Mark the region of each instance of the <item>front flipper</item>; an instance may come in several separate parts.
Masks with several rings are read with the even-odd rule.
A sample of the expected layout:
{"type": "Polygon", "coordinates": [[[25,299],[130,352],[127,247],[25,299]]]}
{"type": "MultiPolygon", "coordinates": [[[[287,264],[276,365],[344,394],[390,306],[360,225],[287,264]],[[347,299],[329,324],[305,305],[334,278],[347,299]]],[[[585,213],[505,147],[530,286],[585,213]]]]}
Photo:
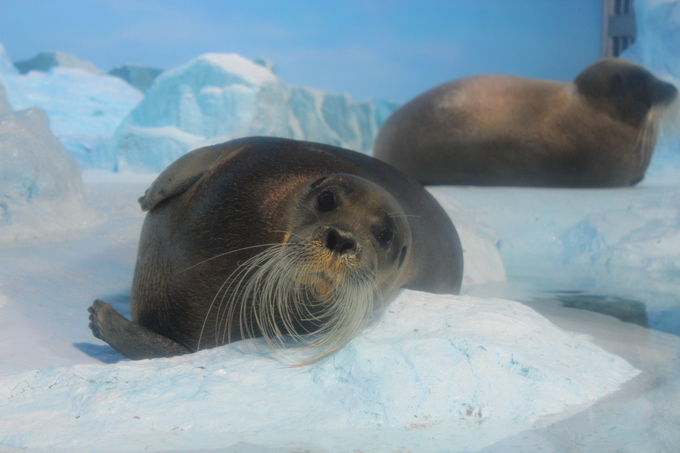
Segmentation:
{"type": "Polygon", "coordinates": [[[133,323],[121,315],[107,303],[100,300],[95,300],[92,306],[88,308],[90,322],[89,326],[94,336],[106,342],[117,351],[129,358],[134,360],[174,356],[186,354],[192,351],[168,338],[138,324],[133,323]]]}
{"type": "Polygon", "coordinates": [[[144,212],[152,209],[162,201],[186,191],[206,174],[210,172],[215,165],[220,166],[224,164],[245,148],[238,139],[224,144],[209,146],[192,151],[182,156],[165,169],[152,184],[143,197],[138,200],[144,212]]]}

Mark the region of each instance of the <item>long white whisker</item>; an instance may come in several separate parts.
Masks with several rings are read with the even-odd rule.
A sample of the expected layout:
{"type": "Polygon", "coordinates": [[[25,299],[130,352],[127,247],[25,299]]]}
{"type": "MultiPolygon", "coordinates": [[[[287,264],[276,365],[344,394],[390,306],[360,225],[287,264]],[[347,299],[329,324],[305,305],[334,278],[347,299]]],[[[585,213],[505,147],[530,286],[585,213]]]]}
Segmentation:
{"type": "Polygon", "coordinates": [[[263,244],[251,246],[246,247],[228,251],[229,252],[222,253],[202,261],[180,271],[178,272],[182,273],[208,262],[221,257],[247,250],[256,248],[273,246],[282,244],[280,243],[272,243],[268,244],[263,244]]]}

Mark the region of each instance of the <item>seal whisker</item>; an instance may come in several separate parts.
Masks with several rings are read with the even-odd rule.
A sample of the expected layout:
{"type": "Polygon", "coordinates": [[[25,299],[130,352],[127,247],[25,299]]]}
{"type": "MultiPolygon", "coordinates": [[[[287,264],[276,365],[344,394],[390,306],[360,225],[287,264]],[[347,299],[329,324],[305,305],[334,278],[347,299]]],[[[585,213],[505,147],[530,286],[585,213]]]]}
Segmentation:
{"type": "MultiPolygon", "coordinates": [[[[202,339],[206,325],[215,302],[227,283],[231,282],[225,291],[225,295],[233,282],[231,276],[226,279],[219,288],[211,302],[206,313],[199,335],[197,346],[196,350],[200,350],[202,339]]],[[[221,309],[224,299],[224,295],[223,295],[218,308],[216,315],[216,319],[219,319],[219,313],[221,309]]],[[[217,342],[217,335],[218,323],[216,323],[215,327],[216,329],[215,336],[217,342]]],[[[244,250],[249,249],[255,247],[247,247],[238,250],[244,250]]],[[[237,268],[236,273],[237,271],[240,273],[242,268],[237,268]]],[[[232,271],[232,276],[234,273],[232,271]]]]}
{"type": "Polygon", "coordinates": [[[633,155],[638,155],[638,164],[641,169],[646,169],[650,162],[655,147],[659,129],[659,125],[660,119],[666,108],[663,104],[654,104],[648,111],[645,116],[638,132],[632,146],[633,155]]]}
{"type": "Polygon", "coordinates": [[[251,249],[263,247],[267,247],[277,245],[281,245],[281,243],[271,243],[267,244],[262,244],[240,248],[238,249],[232,250],[219,254],[179,271],[180,274],[194,268],[205,263],[221,257],[251,249]]]}

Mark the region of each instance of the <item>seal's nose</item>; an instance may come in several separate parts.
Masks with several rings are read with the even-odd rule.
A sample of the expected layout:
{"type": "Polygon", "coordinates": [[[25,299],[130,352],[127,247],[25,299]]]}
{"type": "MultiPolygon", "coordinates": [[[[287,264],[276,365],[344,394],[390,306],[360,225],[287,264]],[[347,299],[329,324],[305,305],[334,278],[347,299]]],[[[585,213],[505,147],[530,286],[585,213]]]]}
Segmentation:
{"type": "Polygon", "coordinates": [[[655,88],[652,95],[654,103],[668,103],[672,102],[675,98],[677,94],[677,88],[673,85],[666,82],[660,81],[655,88]]]}
{"type": "Polygon", "coordinates": [[[353,235],[347,232],[341,231],[335,228],[328,228],[323,234],[323,240],[325,247],[331,251],[341,255],[356,252],[357,248],[357,243],[353,235]]]}

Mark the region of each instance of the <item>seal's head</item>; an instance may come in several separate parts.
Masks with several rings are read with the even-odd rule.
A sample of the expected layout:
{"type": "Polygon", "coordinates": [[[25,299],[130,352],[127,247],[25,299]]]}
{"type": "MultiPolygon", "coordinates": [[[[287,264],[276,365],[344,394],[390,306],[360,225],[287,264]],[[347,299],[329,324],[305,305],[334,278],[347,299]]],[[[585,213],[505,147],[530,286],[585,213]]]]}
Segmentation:
{"type": "Polygon", "coordinates": [[[677,97],[677,89],[671,84],[658,79],[644,67],[623,59],[613,58],[605,58],[597,61],[586,68],[577,76],[574,82],[579,93],[584,96],[594,105],[608,114],[615,119],[629,124],[637,128],[643,127],[650,111],[665,109],[677,97]]]}
{"type": "Polygon", "coordinates": [[[241,338],[263,335],[267,341],[280,344],[286,336],[309,346],[326,348],[313,361],[333,352],[347,342],[403,283],[411,242],[410,226],[400,205],[388,192],[374,183],[358,176],[347,174],[332,174],[302,183],[295,195],[288,200],[281,244],[272,245],[243,264],[229,280],[231,299],[227,307],[249,306],[249,311],[235,310],[225,318],[225,326],[239,325],[241,338]],[[252,302],[238,304],[238,300],[252,302]]]}

